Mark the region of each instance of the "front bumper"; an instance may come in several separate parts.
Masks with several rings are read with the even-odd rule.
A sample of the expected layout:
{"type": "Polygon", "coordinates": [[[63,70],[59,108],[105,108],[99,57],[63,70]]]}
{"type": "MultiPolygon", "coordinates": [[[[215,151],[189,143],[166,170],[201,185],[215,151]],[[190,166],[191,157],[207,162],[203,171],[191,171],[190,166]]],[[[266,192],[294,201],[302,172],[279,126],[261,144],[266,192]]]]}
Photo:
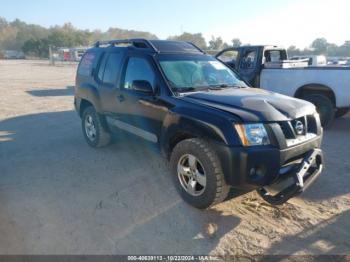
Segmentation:
{"type": "MultiPolygon", "coordinates": [[[[216,145],[219,156],[225,177],[227,183],[233,187],[239,188],[245,190],[252,190],[259,189],[261,193],[265,193],[261,189],[279,182],[294,176],[298,173],[297,168],[305,167],[304,163],[310,154],[317,154],[318,163],[321,161],[320,171],[311,177],[317,177],[322,170],[323,166],[323,159],[322,152],[320,148],[322,140],[322,134],[310,140],[298,145],[281,150],[276,147],[272,146],[238,147],[231,147],[220,145],[216,145]],[[292,166],[294,170],[290,170],[287,176],[284,171],[292,166]]],[[[308,185],[314,180],[305,179],[301,182],[308,185]],[[306,180],[311,181],[306,183],[306,180]]],[[[305,186],[302,186],[304,191],[305,186]]]]}
{"type": "Polygon", "coordinates": [[[323,161],[323,155],[321,149],[315,149],[307,153],[301,164],[291,167],[289,171],[280,176],[279,181],[274,182],[277,185],[286,181],[291,178],[293,182],[285,186],[278,192],[273,195],[264,187],[259,188],[257,191],[262,198],[269,203],[273,205],[279,205],[284,203],[293,197],[301,193],[319,176],[322,171],[324,166],[323,161]]]}

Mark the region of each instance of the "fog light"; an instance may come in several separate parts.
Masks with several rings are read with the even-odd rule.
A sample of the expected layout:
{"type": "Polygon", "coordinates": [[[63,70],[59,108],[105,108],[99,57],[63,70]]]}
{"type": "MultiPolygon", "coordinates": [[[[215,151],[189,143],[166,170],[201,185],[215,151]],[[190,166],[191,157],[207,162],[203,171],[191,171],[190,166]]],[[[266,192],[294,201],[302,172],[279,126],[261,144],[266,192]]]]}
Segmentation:
{"type": "Polygon", "coordinates": [[[251,168],[249,174],[250,178],[251,177],[255,176],[256,172],[256,169],[255,168],[251,168]]]}
{"type": "Polygon", "coordinates": [[[257,166],[255,167],[250,169],[249,174],[250,179],[255,181],[260,180],[266,175],[266,167],[264,166],[257,166]]]}

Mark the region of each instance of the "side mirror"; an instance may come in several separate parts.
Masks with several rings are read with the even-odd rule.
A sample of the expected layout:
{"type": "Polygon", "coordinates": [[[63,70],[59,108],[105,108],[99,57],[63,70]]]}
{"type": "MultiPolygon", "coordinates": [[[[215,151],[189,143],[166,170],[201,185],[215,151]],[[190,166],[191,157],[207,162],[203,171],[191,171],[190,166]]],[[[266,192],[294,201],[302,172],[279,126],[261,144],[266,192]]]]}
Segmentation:
{"type": "Polygon", "coordinates": [[[132,88],[133,90],[141,92],[147,94],[153,94],[153,89],[151,85],[148,81],[144,80],[134,80],[132,83],[132,88]]]}

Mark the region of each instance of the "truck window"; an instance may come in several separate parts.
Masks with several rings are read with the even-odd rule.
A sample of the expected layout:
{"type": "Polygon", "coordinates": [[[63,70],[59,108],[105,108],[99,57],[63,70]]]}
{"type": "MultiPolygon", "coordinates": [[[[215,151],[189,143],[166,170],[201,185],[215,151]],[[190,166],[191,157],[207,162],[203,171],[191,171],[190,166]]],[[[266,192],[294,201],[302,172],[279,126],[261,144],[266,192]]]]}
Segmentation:
{"type": "Polygon", "coordinates": [[[90,76],[92,71],[93,64],[96,56],[94,53],[86,53],[83,57],[79,65],[78,72],[77,70],[78,75],[86,76],[90,76]]]}
{"type": "Polygon", "coordinates": [[[116,82],[117,76],[119,72],[122,59],[122,53],[111,53],[108,57],[108,59],[106,63],[102,80],[104,84],[115,84],[116,82]]]}
{"type": "MultiPolygon", "coordinates": [[[[266,50],[264,53],[264,62],[279,62],[287,59],[286,52],[282,50],[266,50]]],[[[296,59],[298,59],[297,57],[296,59]]]]}
{"type": "Polygon", "coordinates": [[[238,52],[239,51],[233,50],[229,50],[223,53],[220,56],[216,57],[221,61],[225,63],[230,62],[234,62],[234,64],[237,58],[238,52]]]}
{"type": "Polygon", "coordinates": [[[142,58],[135,57],[131,57],[128,62],[126,71],[125,75],[124,86],[125,89],[131,89],[132,87],[132,82],[135,80],[143,80],[147,81],[153,86],[154,86],[155,76],[155,74],[151,66],[147,60],[142,58]]]}
{"type": "Polygon", "coordinates": [[[256,58],[256,51],[249,51],[242,57],[241,61],[240,66],[242,69],[253,69],[255,64],[256,58]]]}
{"type": "Polygon", "coordinates": [[[269,52],[270,56],[270,62],[277,62],[282,60],[281,57],[280,51],[271,51],[269,52]]]}

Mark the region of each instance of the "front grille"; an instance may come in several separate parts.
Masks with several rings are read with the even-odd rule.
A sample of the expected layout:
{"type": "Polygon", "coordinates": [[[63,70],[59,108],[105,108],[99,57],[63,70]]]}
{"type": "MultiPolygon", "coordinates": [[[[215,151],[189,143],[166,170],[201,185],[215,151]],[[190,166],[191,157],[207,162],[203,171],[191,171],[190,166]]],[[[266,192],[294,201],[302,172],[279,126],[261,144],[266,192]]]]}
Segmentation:
{"type": "Polygon", "coordinates": [[[295,137],[290,121],[285,121],[287,122],[280,122],[278,123],[286,139],[291,139],[295,138],[295,137]]]}
{"type": "Polygon", "coordinates": [[[309,115],[306,117],[307,121],[307,127],[308,127],[307,131],[308,133],[312,133],[317,134],[317,123],[314,115],[309,115]]]}
{"type": "Polygon", "coordinates": [[[306,140],[308,140],[316,136],[317,132],[317,123],[314,115],[307,115],[290,121],[278,122],[278,124],[282,131],[286,140],[287,147],[288,146],[290,146],[298,144],[306,140]]]}

